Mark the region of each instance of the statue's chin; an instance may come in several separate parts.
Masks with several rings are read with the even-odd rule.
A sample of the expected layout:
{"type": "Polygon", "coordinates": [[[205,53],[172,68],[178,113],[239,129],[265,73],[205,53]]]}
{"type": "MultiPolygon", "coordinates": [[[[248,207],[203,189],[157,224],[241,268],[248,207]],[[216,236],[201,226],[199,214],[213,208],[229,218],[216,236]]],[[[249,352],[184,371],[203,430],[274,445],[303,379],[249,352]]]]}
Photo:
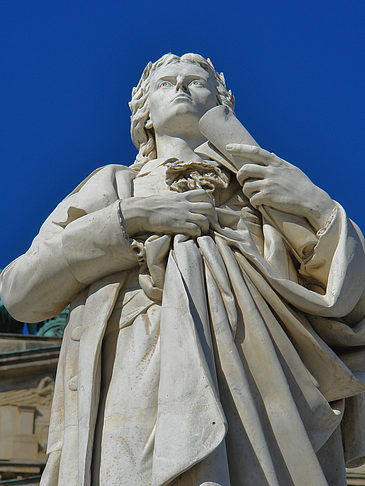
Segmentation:
{"type": "Polygon", "coordinates": [[[174,125],[183,123],[184,118],[186,123],[191,123],[193,122],[198,123],[202,115],[196,108],[192,101],[183,99],[176,99],[171,104],[171,109],[172,107],[169,123],[174,125]],[[174,119],[176,116],[176,120],[174,119]]]}

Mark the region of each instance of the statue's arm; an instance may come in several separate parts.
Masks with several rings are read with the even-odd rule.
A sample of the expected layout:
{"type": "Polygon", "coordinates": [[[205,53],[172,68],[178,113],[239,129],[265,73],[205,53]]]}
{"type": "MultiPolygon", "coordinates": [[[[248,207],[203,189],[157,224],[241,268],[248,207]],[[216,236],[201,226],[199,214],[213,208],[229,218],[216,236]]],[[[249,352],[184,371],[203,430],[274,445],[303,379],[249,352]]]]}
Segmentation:
{"type": "Polygon", "coordinates": [[[100,279],[113,273],[131,269],[138,264],[133,237],[136,233],[183,234],[195,237],[209,230],[209,218],[214,212],[212,200],[204,190],[197,190],[182,194],[172,193],[162,196],[157,195],[146,198],[132,197],[132,184],[133,174],[131,170],[122,166],[106,166],[92,175],[58,206],[46,221],[27,252],[9,265],[2,273],[0,282],[2,298],[5,306],[17,320],[29,322],[38,322],[54,316],[64,309],[82,289],[100,279]]]}
{"type": "Polygon", "coordinates": [[[35,322],[52,317],[64,309],[83,288],[105,276],[116,272],[130,269],[137,264],[136,256],[121,223],[120,203],[115,187],[115,181],[109,167],[101,171],[76,193],[65,199],[47,219],[28,251],[5,268],[1,276],[0,285],[2,299],[6,308],[18,321],[35,322]]]}
{"type": "Polygon", "coordinates": [[[242,187],[243,192],[254,207],[259,209],[261,206],[304,218],[308,221],[316,232],[327,225],[335,206],[334,202],[327,193],[314,184],[299,168],[289,163],[272,153],[258,147],[236,144],[228,145],[231,152],[242,158],[243,164],[237,175],[238,181],[242,187]]]}
{"type": "Polygon", "coordinates": [[[243,164],[237,175],[238,182],[241,184],[243,193],[249,198],[251,204],[260,211],[274,224],[286,241],[287,245],[299,262],[300,266],[299,272],[306,282],[318,282],[324,291],[328,287],[330,278],[332,286],[337,282],[361,282],[364,274],[364,241],[360,231],[347,217],[343,209],[331,199],[327,193],[318,187],[298,168],[264,149],[247,145],[232,144],[226,148],[241,159],[243,164]],[[345,272],[346,278],[342,279],[345,272]]]}
{"type": "MultiPolygon", "coordinates": [[[[331,268],[336,249],[339,244],[341,233],[346,232],[346,227],[353,224],[349,221],[344,210],[337,204],[333,209],[325,224],[314,234],[316,243],[313,248],[309,250],[306,256],[301,259],[299,270],[300,275],[307,281],[319,282],[325,290],[327,285],[329,273],[331,268]]],[[[362,235],[358,235],[360,240],[362,235]]]]}

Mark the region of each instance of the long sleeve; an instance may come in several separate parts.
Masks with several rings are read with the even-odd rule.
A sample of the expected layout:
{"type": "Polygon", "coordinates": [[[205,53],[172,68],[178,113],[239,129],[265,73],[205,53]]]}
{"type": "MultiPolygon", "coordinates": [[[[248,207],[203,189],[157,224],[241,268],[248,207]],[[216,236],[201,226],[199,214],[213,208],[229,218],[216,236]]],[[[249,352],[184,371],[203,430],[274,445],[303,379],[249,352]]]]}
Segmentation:
{"type": "Polygon", "coordinates": [[[324,228],[317,232],[317,242],[307,259],[303,259],[299,272],[304,278],[319,282],[324,288],[326,288],[333,257],[335,253],[339,240],[341,228],[347,221],[340,221],[348,218],[343,214],[340,214],[341,209],[339,205],[332,213],[331,217],[324,228]]]}
{"type": "Polygon", "coordinates": [[[83,288],[107,275],[132,268],[137,262],[135,254],[121,225],[118,194],[115,181],[115,166],[107,166],[90,179],[84,186],[64,200],[50,216],[44,224],[28,251],[5,268],[1,276],[0,285],[1,296],[5,306],[18,321],[35,322],[52,317],[61,311],[83,288]]]}
{"type": "Polygon", "coordinates": [[[292,249],[287,243],[279,232],[269,224],[264,225],[264,259],[254,257],[257,266],[270,282],[273,288],[292,305],[306,313],[328,317],[340,317],[345,316],[352,312],[364,290],[365,258],[363,237],[358,227],[349,219],[341,206],[337,204],[337,212],[330,224],[320,234],[314,235],[316,239],[311,252],[300,262],[296,259],[295,275],[293,272],[293,254],[292,249]],[[288,262],[292,267],[288,269],[288,262]]]}

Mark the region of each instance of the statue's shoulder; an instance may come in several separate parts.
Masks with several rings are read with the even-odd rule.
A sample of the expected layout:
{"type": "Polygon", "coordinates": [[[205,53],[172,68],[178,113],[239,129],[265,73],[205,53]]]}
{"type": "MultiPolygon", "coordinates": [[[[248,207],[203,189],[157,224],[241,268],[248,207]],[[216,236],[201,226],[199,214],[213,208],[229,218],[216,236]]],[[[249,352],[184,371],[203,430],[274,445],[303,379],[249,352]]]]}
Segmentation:
{"type": "Polygon", "coordinates": [[[89,214],[100,209],[102,209],[120,199],[130,197],[132,193],[133,181],[137,172],[126,166],[119,164],[108,164],[95,170],[85,179],[67,196],[60,202],[41,227],[40,232],[45,237],[51,237],[58,228],[64,228],[71,222],[85,214],[89,214]]]}
{"type": "MultiPolygon", "coordinates": [[[[102,188],[103,186],[112,184],[115,188],[119,198],[123,196],[120,192],[119,185],[122,189],[126,185],[130,185],[132,181],[136,176],[137,173],[135,169],[129,167],[121,164],[107,164],[96,169],[79,184],[66,198],[66,199],[78,193],[87,185],[92,185],[96,184],[102,188]]],[[[125,195],[124,197],[129,197],[125,195]]]]}

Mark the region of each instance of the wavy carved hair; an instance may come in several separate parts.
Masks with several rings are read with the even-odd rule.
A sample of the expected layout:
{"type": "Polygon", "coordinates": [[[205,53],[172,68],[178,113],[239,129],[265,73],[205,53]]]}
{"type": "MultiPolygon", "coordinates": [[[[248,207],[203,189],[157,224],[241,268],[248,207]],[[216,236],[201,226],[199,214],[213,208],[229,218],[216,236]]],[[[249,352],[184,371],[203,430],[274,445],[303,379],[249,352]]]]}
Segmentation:
{"type": "Polygon", "coordinates": [[[169,64],[181,62],[188,62],[197,64],[207,71],[216,84],[216,88],[217,104],[225,105],[234,110],[234,97],[231,91],[226,89],[224,74],[216,71],[210,59],[206,59],[197,54],[187,53],[180,57],[170,53],[168,53],[153,63],[149,62],[145,69],[137,86],[132,89],[132,98],[129,104],[132,113],[131,118],[131,137],[134,144],[139,152],[133,165],[134,168],[139,169],[148,161],[157,157],[154,130],[150,119],[149,104],[150,84],[151,78],[158,68],[169,64]]]}

